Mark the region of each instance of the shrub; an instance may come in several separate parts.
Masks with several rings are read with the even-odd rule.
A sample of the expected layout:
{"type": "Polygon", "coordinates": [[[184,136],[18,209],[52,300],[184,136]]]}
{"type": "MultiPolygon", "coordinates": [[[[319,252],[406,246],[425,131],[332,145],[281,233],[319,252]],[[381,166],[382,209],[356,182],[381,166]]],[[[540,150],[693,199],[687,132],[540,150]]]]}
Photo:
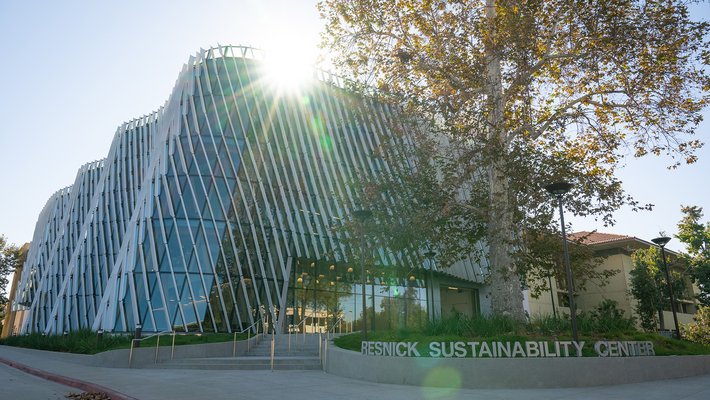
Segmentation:
{"type": "Polygon", "coordinates": [[[103,351],[121,346],[123,344],[129,344],[131,340],[129,336],[105,334],[99,342],[96,332],[87,329],[71,332],[66,335],[51,335],[45,336],[39,333],[35,333],[27,335],[8,337],[0,341],[0,344],[19,347],[32,348],[42,350],[77,353],[80,354],[94,354],[103,351]]]}
{"type": "Polygon", "coordinates": [[[619,309],[616,301],[606,299],[599,304],[595,310],[590,313],[590,315],[592,322],[592,333],[618,333],[627,332],[635,330],[635,322],[633,317],[624,317],[624,311],[619,309]]]}
{"type": "MultiPolygon", "coordinates": [[[[592,312],[582,312],[577,315],[577,323],[579,332],[588,335],[613,333],[611,334],[629,333],[635,331],[635,322],[633,318],[624,317],[624,311],[619,309],[616,302],[612,300],[604,300],[592,312]]],[[[555,335],[571,331],[571,323],[568,315],[561,317],[555,317],[548,315],[534,316],[529,326],[530,332],[536,332],[546,335],[555,335]]]]}
{"type": "Polygon", "coordinates": [[[538,332],[547,335],[556,335],[571,330],[571,325],[569,319],[550,315],[537,315],[532,318],[528,329],[532,332],[538,332]]]}
{"type": "Polygon", "coordinates": [[[465,337],[483,337],[494,336],[504,334],[517,334],[525,331],[525,325],[521,322],[515,321],[512,317],[504,315],[495,315],[491,316],[477,315],[473,317],[468,317],[460,313],[456,313],[449,317],[427,322],[428,323],[424,330],[426,334],[434,336],[439,335],[455,335],[465,337]]]}
{"type": "Polygon", "coordinates": [[[684,338],[688,340],[699,344],[710,345],[710,306],[701,307],[693,318],[695,323],[684,325],[681,328],[682,333],[684,338]]]}

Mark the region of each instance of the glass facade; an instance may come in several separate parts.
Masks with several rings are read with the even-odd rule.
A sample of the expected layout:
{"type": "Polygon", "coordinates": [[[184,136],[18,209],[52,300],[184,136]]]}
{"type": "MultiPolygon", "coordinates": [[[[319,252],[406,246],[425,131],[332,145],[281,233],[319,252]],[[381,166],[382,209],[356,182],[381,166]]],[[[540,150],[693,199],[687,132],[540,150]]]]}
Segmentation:
{"type": "MultiPolygon", "coordinates": [[[[348,184],[359,174],[375,175],[382,170],[411,168],[410,159],[398,166],[386,165],[373,153],[384,144],[410,145],[412,138],[399,124],[396,135],[389,127],[399,120],[397,111],[388,105],[352,94],[325,75],[298,91],[284,93],[265,79],[259,53],[252,48],[227,46],[205,50],[190,59],[180,74],[175,88],[165,105],[154,113],[123,124],[116,133],[107,158],[82,166],[73,185],[56,193],[41,212],[16,297],[16,308],[25,309],[22,332],[58,333],[84,328],[111,331],[169,331],[232,332],[254,327],[255,322],[269,320],[281,331],[338,325],[356,329],[363,323],[361,268],[353,263],[358,252],[348,247],[342,226],[358,207],[357,195],[348,184]]],[[[427,289],[422,259],[396,260],[379,253],[366,273],[367,326],[387,328],[419,326],[427,319],[427,289]]]]}
{"type": "MultiPolygon", "coordinates": [[[[362,328],[363,314],[361,267],[346,263],[331,263],[320,261],[298,259],[294,268],[289,291],[287,314],[288,325],[294,330],[316,331],[334,328],[341,331],[358,330],[362,328]]],[[[422,271],[409,271],[395,267],[371,267],[366,268],[366,278],[364,287],[366,308],[365,319],[368,329],[382,329],[386,330],[422,327],[428,320],[426,283],[422,276],[417,277],[422,271]]]]}

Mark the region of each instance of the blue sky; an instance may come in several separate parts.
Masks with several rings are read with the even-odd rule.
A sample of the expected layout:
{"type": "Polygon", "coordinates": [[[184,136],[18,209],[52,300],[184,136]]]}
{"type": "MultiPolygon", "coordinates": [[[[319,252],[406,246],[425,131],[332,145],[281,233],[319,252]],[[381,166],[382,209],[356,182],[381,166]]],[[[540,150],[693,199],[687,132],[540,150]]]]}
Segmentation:
{"type": "MultiPolygon", "coordinates": [[[[123,122],[148,113],[160,107],[168,97],[183,63],[199,49],[220,44],[243,44],[275,50],[296,50],[304,59],[313,60],[317,51],[318,34],[322,26],[313,0],[214,0],[204,1],[170,0],[104,2],[78,1],[0,0],[0,88],[0,165],[3,187],[0,197],[0,232],[15,244],[30,241],[39,212],[53,192],[73,183],[78,168],[84,163],[105,157],[116,129],[123,122]]],[[[620,174],[627,190],[641,202],[655,204],[654,211],[642,213],[621,210],[616,214],[617,226],[605,228],[591,218],[572,218],[574,231],[597,229],[604,232],[632,235],[649,240],[662,231],[673,235],[682,204],[704,206],[710,217],[710,148],[700,151],[700,162],[671,171],[665,168],[671,161],[651,157],[630,161],[620,174]]],[[[708,141],[710,112],[706,110],[706,120],[698,131],[698,138],[708,141]]],[[[695,12],[707,19],[710,12],[706,3],[695,12]]],[[[680,250],[676,240],[668,246],[680,250]]]]}

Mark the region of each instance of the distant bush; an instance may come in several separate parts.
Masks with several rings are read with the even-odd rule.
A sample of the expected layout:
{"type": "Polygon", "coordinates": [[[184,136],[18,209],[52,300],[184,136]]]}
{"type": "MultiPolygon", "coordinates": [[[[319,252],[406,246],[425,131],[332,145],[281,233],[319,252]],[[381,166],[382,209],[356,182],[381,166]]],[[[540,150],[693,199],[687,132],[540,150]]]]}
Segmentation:
{"type": "MultiPolygon", "coordinates": [[[[430,321],[424,330],[427,335],[455,335],[465,337],[489,337],[501,335],[517,335],[529,333],[547,335],[571,335],[571,324],[568,316],[558,317],[547,315],[534,316],[528,323],[517,321],[508,316],[495,315],[489,316],[478,315],[473,317],[467,317],[461,314],[456,314],[449,317],[430,321]]],[[[605,300],[593,311],[579,314],[577,319],[579,332],[587,335],[635,332],[635,320],[624,316],[624,311],[619,309],[616,302],[611,300],[605,300]]]]}
{"type": "Polygon", "coordinates": [[[433,321],[429,321],[423,332],[429,335],[454,335],[466,337],[477,337],[494,336],[504,334],[517,334],[525,331],[525,324],[517,321],[508,316],[499,315],[489,316],[477,315],[473,317],[468,317],[462,314],[457,313],[449,317],[438,319],[433,321]]]}
{"type": "Polygon", "coordinates": [[[550,315],[537,315],[532,317],[528,328],[530,332],[538,332],[544,335],[557,335],[566,332],[571,331],[571,325],[568,317],[564,318],[550,315]]]}
{"type": "Polygon", "coordinates": [[[93,354],[130,344],[131,338],[125,335],[116,335],[104,334],[100,341],[96,333],[88,329],[70,332],[66,335],[43,335],[39,333],[17,336],[11,336],[0,340],[0,344],[5,345],[43,350],[84,354],[93,354]]]}
{"type": "Polygon", "coordinates": [[[695,322],[687,325],[683,325],[681,329],[683,337],[688,340],[699,344],[710,345],[710,306],[700,308],[693,318],[695,322]]]}
{"type": "Polygon", "coordinates": [[[618,309],[618,302],[608,299],[601,302],[594,310],[587,314],[582,314],[579,319],[580,323],[580,331],[590,334],[601,333],[599,334],[622,333],[635,331],[635,321],[633,317],[625,317],[623,310],[618,309]]]}

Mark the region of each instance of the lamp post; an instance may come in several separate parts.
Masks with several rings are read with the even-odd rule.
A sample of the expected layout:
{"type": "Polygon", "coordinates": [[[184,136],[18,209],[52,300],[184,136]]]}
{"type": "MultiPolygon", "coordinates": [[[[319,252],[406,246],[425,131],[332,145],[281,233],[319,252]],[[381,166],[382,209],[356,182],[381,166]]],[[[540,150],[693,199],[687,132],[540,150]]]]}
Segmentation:
{"type": "Polygon", "coordinates": [[[553,314],[553,316],[556,320],[557,316],[555,304],[554,295],[551,278],[551,275],[548,275],[548,281],[550,292],[551,301],[553,314]]]}
{"type": "Polygon", "coordinates": [[[429,313],[429,320],[432,321],[435,319],[434,306],[434,297],[433,276],[433,272],[435,265],[435,258],[437,253],[431,250],[428,251],[423,254],[429,260],[429,265],[427,291],[427,297],[429,298],[427,302],[427,306],[429,313]]]}
{"type": "Polygon", "coordinates": [[[669,237],[664,236],[652,239],[652,242],[659,246],[661,250],[664,269],[665,274],[670,298],[671,302],[671,308],[674,320],[675,328],[675,335],[677,339],[681,339],[678,321],[674,294],[672,286],[669,272],[666,259],[665,250],[665,245],[672,239],[669,237]]]}
{"type": "Polygon", "coordinates": [[[363,341],[367,341],[367,323],[366,310],[367,306],[366,301],[366,276],[364,256],[365,252],[365,236],[364,227],[365,221],[369,219],[372,215],[371,210],[362,209],[354,211],[354,214],[360,223],[360,231],[361,246],[360,251],[362,294],[362,304],[363,312],[362,317],[363,341]]]}
{"type": "MultiPolygon", "coordinates": [[[[307,274],[302,276],[303,292],[303,313],[302,318],[305,319],[308,317],[308,312],[307,310],[308,306],[308,302],[307,291],[311,281],[311,276],[307,274]]],[[[303,326],[304,334],[306,331],[307,323],[304,322],[303,326]]],[[[313,318],[310,319],[313,320],[313,318]]]]}
{"type": "Polygon", "coordinates": [[[568,244],[565,229],[563,205],[563,196],[572,188],[572,184],[562,181],[550,184],[544,187],[548,192],[556,197],[558,201],[559,210],[561,225],[561,230],[563,245],[564,262],[566,273],[566,277],[572,329],[573,340],[578,343],[578,335],[576,315],[576,309],[574,299],[574,285],[569,256],[568,244]]]}

